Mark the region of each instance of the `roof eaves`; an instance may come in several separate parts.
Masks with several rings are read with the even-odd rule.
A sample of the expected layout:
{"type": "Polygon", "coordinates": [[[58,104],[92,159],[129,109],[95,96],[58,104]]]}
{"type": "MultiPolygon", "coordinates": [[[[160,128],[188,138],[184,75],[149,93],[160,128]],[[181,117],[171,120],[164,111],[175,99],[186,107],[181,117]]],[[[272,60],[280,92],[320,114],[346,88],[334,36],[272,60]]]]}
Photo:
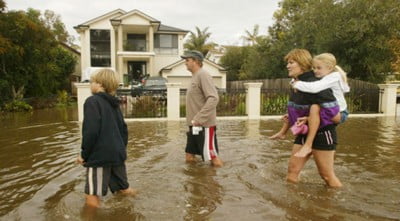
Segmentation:
{"type": "Polygon", "coordinates": [[[110,16],[114,14],[121,13],[121,14],[125,14],[126,12],[124,10],[120,9],[117,9],[112,11],[97,17],[85,22],[80,25],[77,26],[81,26],[90,25],[90,24],[102,19],[102,18],[110,16]]]}

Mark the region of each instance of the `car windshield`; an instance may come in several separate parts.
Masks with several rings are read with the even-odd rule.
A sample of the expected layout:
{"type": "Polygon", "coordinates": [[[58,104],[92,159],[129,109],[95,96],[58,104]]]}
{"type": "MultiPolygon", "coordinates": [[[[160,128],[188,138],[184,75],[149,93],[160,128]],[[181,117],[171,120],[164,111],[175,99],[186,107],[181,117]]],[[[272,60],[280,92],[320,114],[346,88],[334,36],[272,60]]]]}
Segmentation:
{"type": "Polygon", "coordinates": [[[146,81],[145,86],[154,86],[165,85],[165,81],[161,79],[149,79],[147,80],[146,81]]]}

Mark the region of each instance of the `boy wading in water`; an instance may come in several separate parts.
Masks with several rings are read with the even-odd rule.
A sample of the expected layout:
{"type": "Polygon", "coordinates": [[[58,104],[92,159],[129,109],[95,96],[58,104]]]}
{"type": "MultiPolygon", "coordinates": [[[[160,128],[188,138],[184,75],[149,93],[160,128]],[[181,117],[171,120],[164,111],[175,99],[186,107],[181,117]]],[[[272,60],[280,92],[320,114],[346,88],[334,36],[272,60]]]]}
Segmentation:
{"type": "Polygon", "coordinates": [[[128,130],[122,114],[119,108],[119,101],[114,95],[118,86],[118,82],[114,72],[108,69],[102,69],[90,78],[90,87],[93,95],[86,99],[84,106],[84,116],[82,128],[82,138],[81,153],[76,161],[86,167],[86,181],[85,185],[86,203],[87,206],[96,208],[100,206],[100,196],[105,196],[109,187],[112,193],[119,192],[126,195],[135,195],[136,191],[129,187],[125,165],[125,161],[127,156],[126,149],[128,138],[128,130]]]}

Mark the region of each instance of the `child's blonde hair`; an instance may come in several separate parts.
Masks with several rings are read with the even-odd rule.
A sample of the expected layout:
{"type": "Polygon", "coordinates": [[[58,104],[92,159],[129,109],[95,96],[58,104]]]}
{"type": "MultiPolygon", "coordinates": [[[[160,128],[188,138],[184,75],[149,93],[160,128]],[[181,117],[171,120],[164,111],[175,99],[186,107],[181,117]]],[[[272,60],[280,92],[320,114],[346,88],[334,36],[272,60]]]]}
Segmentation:
{"type": "Polygon", "coordinates": [[[347,74],[341,67],[337,65],[337,63],[336,59],[334,55],[330,53],[323,53],[319,55],[318,55],[313,58],[313,61],[317,60],[320,61],[326,65],[332,70],[339,72],[341,74],[343,81],[347,83],[347,74]]]}
{"type": "Polygon", "coordinates": [[[293,60],[297,62],[303,71],[310,71],[312,68],[312,57],[309,51],[305,49],[292,49],[284,58],[284,59],[287,63],[289,60],[293,60]]]}
{"type": "Polygon", "coordinates": [[[115,95],[116,90],[118,87],[119,83],[116,77],[116,75],[114,71],[110,69],[101,69],[91,76],[90,79],[93,82],[99,83],[104,89],[106,93],[113,95],[115,95]]]}

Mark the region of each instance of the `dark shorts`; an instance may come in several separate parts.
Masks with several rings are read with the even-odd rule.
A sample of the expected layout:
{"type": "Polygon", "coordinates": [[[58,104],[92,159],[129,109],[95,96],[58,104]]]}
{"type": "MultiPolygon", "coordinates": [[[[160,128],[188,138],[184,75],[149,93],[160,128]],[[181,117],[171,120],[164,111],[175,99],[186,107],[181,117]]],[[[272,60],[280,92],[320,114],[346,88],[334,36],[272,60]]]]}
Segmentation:
{"type": "Polygon", "coordinates": [[[89,195],[105,196],[109,187],[112,193],[121,190],[126,189],[130,186],[127,180],[127,176],[125,164],[121,166],[107,167],[87,167],[86,180],[85,189],[85,193],[89,195]]]}
{"type": "MultiPolygon", "coordinates": [[[[336,150],[337,141],[337,137],[336,130],[335,126],[330,125],[323,129],[318,131],[314,140],[312,148],[318,150],[328,150],[326,151],[336,150]]],[[[307,135],[305,135],[301,134],[296,137],[294,143],[297,144],[303,145],[305,142],[307,135]]]]}
{"type": "Polygon", "coordinates": [[[202,129],[197,135],[193,133],[192,127],[190,125],[188,133],[187,134],[187,142],[185,150],[186,153],[197,155],[201,155],[203,160],[204,161],[208,161],[213,159],[217,157],[218,155],[218,147],[216,131],[216,127],[202,127],[202,129]]]}

